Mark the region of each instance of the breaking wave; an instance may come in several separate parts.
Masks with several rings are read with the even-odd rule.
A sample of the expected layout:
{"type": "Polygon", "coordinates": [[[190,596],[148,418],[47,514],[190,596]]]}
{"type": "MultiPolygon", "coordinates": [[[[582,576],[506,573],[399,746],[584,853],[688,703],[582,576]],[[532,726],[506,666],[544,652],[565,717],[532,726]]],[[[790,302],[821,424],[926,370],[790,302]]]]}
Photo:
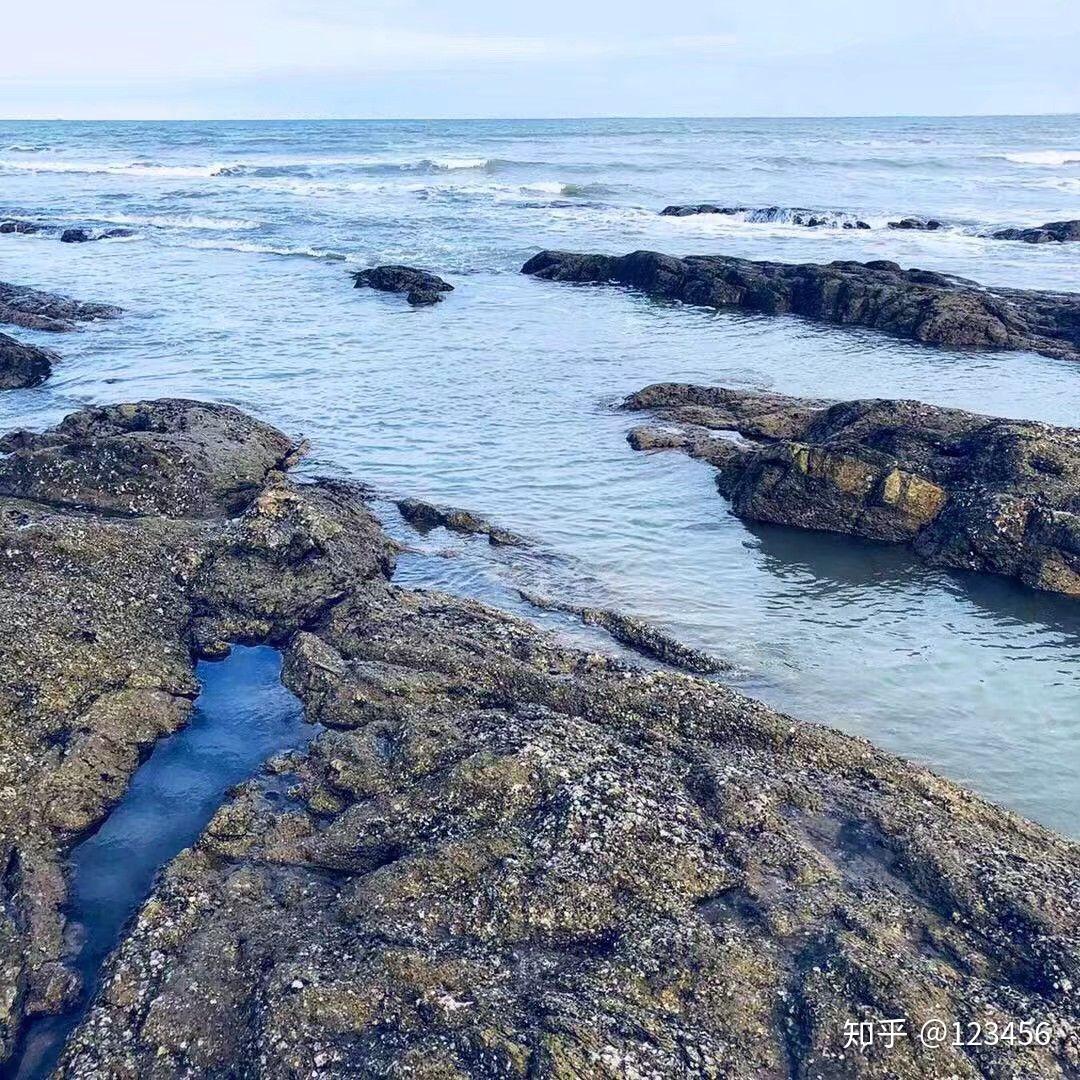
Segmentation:
{"type": "Polygon", "coordinates": [[[1065,151],[1053,150],[1008,153],[1002,156],[1007,160],[1016,164],[1050,167],[1058,167],[1073,164],[1080,164],[1080,150],[1065,151]]]}
{"type": "Polygon", "coordinates": [[[240,241],[192,240],[179,246],[200,249],[275,255],[285,257],[297,257],[328,261],[345,261],[350,257],[345,253],[332,250],[309,247],[297,247],[281,246],[265,243],[240,241]]]}

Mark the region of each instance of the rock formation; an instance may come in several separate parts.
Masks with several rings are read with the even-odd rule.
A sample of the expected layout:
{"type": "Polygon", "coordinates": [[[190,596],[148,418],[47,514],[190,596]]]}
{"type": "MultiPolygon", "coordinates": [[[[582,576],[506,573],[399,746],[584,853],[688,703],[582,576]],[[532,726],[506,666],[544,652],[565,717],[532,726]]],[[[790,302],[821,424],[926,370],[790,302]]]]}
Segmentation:
{"type": "Polygon", "coordinates": [[[1080,358],[1080,294],[984,287],[968,280],[925,270],[903,270],[896,263],[839,261],[826,264],[785,264],[719,256],[692,256],[681,258],[641,250],[621,257],[545,251],[530,259],[521,271],[545,280],[588,283],[613,283],[635,287],[655,297],[713,307],[737,307],[770,314],[791,313],[835,323],[875,328],[924,343],[959,348],[985,348],[1033,351],[1056,357],[1080,358]]]}
{"type": "Polygon", "coordinates": [[[924,219],[912,217],[908,217],[895,221],[887,222],[889,229],[912,231],[937,231],[944,228],[944,223],[935,219],[924,219]]]}
{"type": "Polygon", "coordinates": [[[774,206],[757,208],[742,206],[723,206],[709,203],[669,205],[660,212],[661,216],[683,217],[706,214],[713,214],[742,217],[746,221],[761,223],[785,223],[812,228],[827,227],[866,230],[872,228],[867,222],[844,213],[816,211],[803,208],[794,208],[774,206]]]}
{"type": "Polygon", "coordinates": [[[1013,240],[1037,244],[1056,242],[1080,241],[1080,219],[1046,223],[1040,226],[1025,228],[1008,228],[991,233],[993,239],[1013,240]]]}
{"type": "Polygon", "coordinates": [[[110,305],[80,302],[62,295],[45,292],[26,286],[19,286],[0,282],[0,324],[8,324],[30,329],[63,332],[74,330],[77,323],[117,317],[121,314],[121,309],[110,305]]]}
{"type": "Polygon", "coordinates": [[[230,409],[179,401],[82,411],[48,434],[7,440],[20,465],[3,476],[0,515],[7,535],[0,567],[0,741],[3,902],[0,908],[5,1054],[26,1011],[61,1008],[70,997],[60,932],[63,846],[102,817],[153,740],[183,723],[191,702],[193,657],[222,654],[226,642],[270,640],[286,651],[285,680],[324,729],[306,751],[278,759],[221,807],[199,842],[169,865],[106,967],[100,992],[67,1046],[57,1074],[66,1077],[323,1076],[461,1078],[802,1077],[1070,1076],[1080,1062],[1075,986],[1080,985],[1080,848],[925,771],[832,730],[797,722],[718,684],[678,674],[649,672],[567,648],[527,623],[466,600],[392,585],[390,544],[353,490],[330,482],[299,486],[282,474],[298,450],[285,436],[230,409]],[[924,1022],[1043,1022],[1046,1043],[923,1047],[915,1035],[924,1022]],[[846,1043],[850,1025],[905,1016],[911,1036],[860,1050],[846,1043]],[[89,463],[77,476],[59,465],[66,448],[89,463]]]}
{"type": "Polygon", "coordinates": [[[34,234],[41,231],[41,226],[29,221],[14,219],[0,221],[0,234],[34,234]]]}
{"type": "Polygon", "coordinates": [[[752,520],[844,533],[910,545],[932,564],[1009,575],[1033,587],[1080,597],[1080,429],[996,418],[909,401],[871,400],[830,403],[729,389],[658,383],[629,397],[624,408],[651,411],[669,426],[634,429],[629,440],[636,449],[679,448],[718,467],[717,484],[737,515],[752,520]]]}
{"type": "Polygon", "coordinates": [[[429,306],[442,301],[444,292],[453,291],[454,287],[436,275],[411,267],[396,265],[387,265],[361,271],[353,274],[354,288],[368,287],[381,291],[407,294],[407,302],[414,306],[429,306]]]}
{"type": "Polygon", "coordinates": [[[0,333],[0,390],[18,388],[26,388],[36,386],[45,381],[51,373],[53,362],[58,358],[52,351],[23,343],[5,334],[0,333]]]}

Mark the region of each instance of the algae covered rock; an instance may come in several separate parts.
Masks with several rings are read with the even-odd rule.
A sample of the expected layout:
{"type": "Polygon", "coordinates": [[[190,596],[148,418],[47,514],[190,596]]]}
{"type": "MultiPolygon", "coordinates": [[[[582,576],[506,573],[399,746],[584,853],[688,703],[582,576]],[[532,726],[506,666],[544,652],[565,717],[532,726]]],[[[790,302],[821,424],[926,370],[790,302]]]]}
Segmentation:
{"type": "Polygon", "coordinates": [[[678,448],[718,466],[717,484],[737,515],[752,520],[857,535],[911,546],[933,564],[1008,575],[1034,587],[1080,597],[1080,430],[1036,422],[1001,419],[907,400],[869,400],[832,403],[690,384],[655,384],[627,398],[624,409],[651,411],[668,426],[633,429],[628,438],[635,449],[678,448]],[[726,432],[738,434],[738,439],[717,437],[726,432]]]}

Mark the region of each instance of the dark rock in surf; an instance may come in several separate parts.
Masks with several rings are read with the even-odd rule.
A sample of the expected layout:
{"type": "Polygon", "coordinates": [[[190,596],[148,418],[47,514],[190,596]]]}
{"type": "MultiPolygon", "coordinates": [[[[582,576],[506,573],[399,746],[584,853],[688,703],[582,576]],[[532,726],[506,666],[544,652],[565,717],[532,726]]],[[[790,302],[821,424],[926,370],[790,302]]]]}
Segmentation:
{"type": "Polygon", "coordinates": [[[408,498],[397,501],[396,506],[404,519],[419,531],[426,532],[439,527],[465,535],[485,535],[492,546],[528,546],[528,542],[524,537],[502,528],[467,510],[453,507],[438,506],[415,498],[408,498]]]}
{"type": "Polygon", "coordinates": [[[1029,228],[1009,228],[993,232],[990,237],[997,239],[1019,241],[1035,244],[1059,242],[1073,242],[1080,241],[1080,219],[1046,223],[1041,226],[1029,228]]]}
{"type": "Polygon", "coordinates": [[[790,224],[812,228],[835,227],[846,229],[870,230],[871,226],[864,221],[841,214],[829,214],[803,208],[768,207],[756,208],[741,206],[720,206],[715,203],[669,205],[660,211],[661,216],[683,217],[706,214],[714,214],[730,216],[742,216],[746,221],[762,223],[777,223],[790,224]]]}
{"type": "Polygon", "coordinates": [[[0,389],[28,388],[40,385],[51,375],[52,365],[58,358],[54,352],[20,342],[0,332],[0,389]]]}
{"type": "Polygon", "coordinates": [[[29,221],[21,220],[5,220],[0,223],[0,234],[35,234],[41,231],[41,226],[29,221]]]}
{"type": "Polygon", "coordinates": [[[70,228],[63,231],[60,237],[61,243],[83,243],[118,238],[124,238],[136,235],[136,230],[124,227],[116,227],[93,233],[83,228],[70,228]]]}
{"type": "Polygon", "coordinates": [[[873,328],[924,343],[952,347],[1034,351],[1053,357],[1080,358],[1080,294],[984,287],[965,279],[918,269],[904,270],[894,262],[837,261],[827,264],[787,264],[718,256],[675,257],[642,250],[620,257],[545,250],[528,261],[521,272],[549,281],[627,285],[659,298],[713,307],[737,307],[768,314],[790,313],[839,324],[873,328]]]}
{"type": "Polygon", "coordinates": [[[933,219],[923,219],[911,217],[907,217],[897,221],[888,222],[888,228],[898,230],[925,231],[937,231],[945,227],[941,221],[933,219]]]}
{"type": "Polygon", "coordinates": [[[27,287],[0,282],[0,324],[7,324],[29,329],[62,332],[75,330],[77,323],[118,317],[122,312],[120,308],[111,305],[81,302],[59,294],[50,293],[27,287]]]}
{"type": "Polygon", "coordinates": [[[398,1076],[511,1078],[773,1076],[830,1074],[843,1054],[852,1077],[932,1078],[974,1071],[966,1048],[945,1045],[929,1056],[908,1038],[864,1060],[844,1051],[845,1021],[879,1010],[955,1023],[990,1013],[1002,1024],[1038,1016],[1060,1034],[1047,1046],[995,1046],[994,1068],[1010,1075],[1066,1075],[1076,1057],[1080,848],[866,742],[793,720],[716,683],[571,650],[527,623],[465,599],[393,584],[391,544],[350,486],[294,483],[272,464],[299,453],[282,434],[226,407],[153,401],[77,414],[51,433],[14,439],[33,453],[96,439],[114,443],[119,461],[138,461],[153,435],[167,436],[131,483],[143,515],[115,514],[112,472],[73,509],[67,480],[31,499],[0,496],[0,773],[1,959],[5,990],[0,1057],[9,1055],[23,1015],[64,1002],[63,852],[119,799],[149,746],[187,721],[195,691],[193,658],[237,641],[271,640],[286,651],[285,679],[323,729],[307,750],[274,767],[292,773],[290,799],[271,801],[259,777],[236,790],[197,842],[166,867],[106,966],[102,988],[65,1049],[57,1076],[398,1076]],[[205,517],[170,502],[174,477],[189,468],[205,517]]]}
{"type": "Polygon", "coordinates": [[[717,466],[717,484],[737,515],[751,520],[843,533],[909,545],[931,564],[1008,575],[1036,588],[1080,598],[1080,429],[996,418],[904,400],[871,400],[831,403],[687,384],[656,384],[626,399],[625,409],[652,411],[670,427],[635,429],[628,438],[636,449],[677,448],[717,466]],[[737,433],[738,439],[717,437],[717,432],[737,433]]]}
{"type": "Polygon", "coordinates": [[[454,287],[436,275],[415,268],[397,265],[387,265],[361,271],[353,274],[354,288],[368,287],[381,291],[407,294],[407,302],[413,306],[427,306],[442,302],[442,293],[452,291],[454,287]]]}

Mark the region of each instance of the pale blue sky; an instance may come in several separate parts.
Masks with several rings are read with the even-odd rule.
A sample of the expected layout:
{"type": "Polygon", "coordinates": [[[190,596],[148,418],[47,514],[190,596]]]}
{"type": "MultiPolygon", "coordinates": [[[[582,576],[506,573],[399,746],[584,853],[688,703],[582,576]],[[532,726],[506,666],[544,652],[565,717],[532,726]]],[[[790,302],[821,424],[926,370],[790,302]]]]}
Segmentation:
{"type": "Polygon", "coordinates": [[[165,6],[142,0],[58,0],[45,4],[18,4],[5,14],[0,116],[9,118],[460,117],[843,115],[1080,112],[1080,0],[738,0],[681,0],[673,4],[632,0],[191,0],[165,6]]]}

